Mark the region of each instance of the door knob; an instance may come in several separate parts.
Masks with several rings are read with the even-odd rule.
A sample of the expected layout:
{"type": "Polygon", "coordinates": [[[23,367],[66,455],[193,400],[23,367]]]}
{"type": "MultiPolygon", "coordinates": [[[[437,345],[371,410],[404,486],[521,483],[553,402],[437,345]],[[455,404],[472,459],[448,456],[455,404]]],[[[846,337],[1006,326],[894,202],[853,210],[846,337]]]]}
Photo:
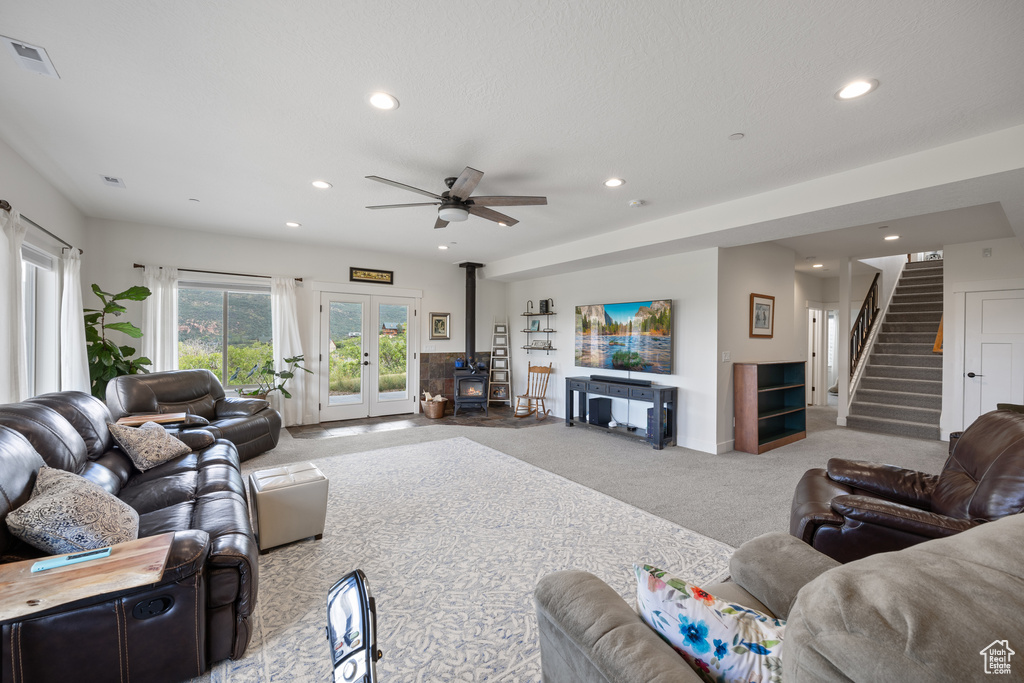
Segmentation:
{"type": "Polygon", "coordinates": [[[970,378],[978,377],[982,377],[984,375],[973,373],[975,372],[970,372],[966,375],[970,378]]]}

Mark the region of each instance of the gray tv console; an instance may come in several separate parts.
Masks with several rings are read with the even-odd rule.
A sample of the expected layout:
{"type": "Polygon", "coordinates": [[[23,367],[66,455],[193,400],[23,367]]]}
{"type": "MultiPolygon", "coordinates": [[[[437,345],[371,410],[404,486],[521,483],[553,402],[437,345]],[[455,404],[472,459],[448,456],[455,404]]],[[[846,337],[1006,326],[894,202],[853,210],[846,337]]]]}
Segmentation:
{"type": "Polygon", "coordinates": [[[565,421],[567,426],[573,426],[577,411],[580,423],[592,427],[636,437],[637,433],[628,431],[625,426],[617,426],[613,428],[591,425],[586,422],[588,409],[588,396],[594,395],[635,400],[652,403],[655,409],[656,427],[653,434],[649,434],[644,437],[655,449],[662,450],[665,445],[676,445],[675,414],[678,388],[673,386],[653,384],[649,386],[638,386],[634,383],[611,381],[603,379],[597,380],[584,376],[566,377],[565,406],[565,421]],[[672,414],[672,419],[665,421],[668,414],[672,414]],[[577,397],[574,406],[574,393],[577,397]]]}

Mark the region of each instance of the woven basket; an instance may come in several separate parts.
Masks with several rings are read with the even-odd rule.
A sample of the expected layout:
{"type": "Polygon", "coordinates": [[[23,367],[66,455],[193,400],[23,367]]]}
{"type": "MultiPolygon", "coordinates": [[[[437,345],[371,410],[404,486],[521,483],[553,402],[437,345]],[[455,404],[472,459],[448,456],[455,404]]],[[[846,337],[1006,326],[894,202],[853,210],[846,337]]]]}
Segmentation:
{"type": "Polygon", "coordinates": [[[435,419],[440,418],[444,415],[447,399],[440,401],[421,401],[422,410],[428,418],[435,419]]]}

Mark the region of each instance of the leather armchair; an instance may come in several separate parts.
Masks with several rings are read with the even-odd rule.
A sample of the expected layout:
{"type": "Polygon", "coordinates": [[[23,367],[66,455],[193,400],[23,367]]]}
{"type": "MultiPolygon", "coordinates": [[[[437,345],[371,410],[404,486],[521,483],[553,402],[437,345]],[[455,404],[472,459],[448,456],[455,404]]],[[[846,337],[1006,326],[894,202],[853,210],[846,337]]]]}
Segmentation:
{"type": "Polygon", "coordinates": [[[934,475],[888,465],[839,459],[830,459],[826,468],[808,470],[798,484],[792,501],[790,533],[825,554],[841,562],[848,562],[877,553],[897,550],[932,539],[950,536],[987,522],[1024,511],[1024,414],[1000,409],[981,416],[965,431],[950,443],[950,454],[940,473],[934,475]]]}
{"type": "Polygon", "coordinates": [[[232,442],[238,450],[239,457],[243,462],[277,446],[282,422],[280,415],[266,400],[225,396],[224,390],[216,376],[209,369],[190,369],[116,377],[108,383],[106,397],[108,407],[115,421],[125,415],[184,412],[203,418],[210,424],[202,427],[218,437],[232,442]]]}

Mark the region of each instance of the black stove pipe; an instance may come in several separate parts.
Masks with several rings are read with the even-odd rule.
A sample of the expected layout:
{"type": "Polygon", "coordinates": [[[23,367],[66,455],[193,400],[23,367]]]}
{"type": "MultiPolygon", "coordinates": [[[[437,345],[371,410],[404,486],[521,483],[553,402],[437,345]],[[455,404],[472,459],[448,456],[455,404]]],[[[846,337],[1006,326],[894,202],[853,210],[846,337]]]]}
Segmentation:
{"type": "Polygon", "coordinates": [[[475,341],[475,329],[476,323],[475,319],[476,307],[476,270],[483,267],[483,263],[465,262],[458,265],[466,270],[466,310],[465,314],[466,336],[466,368],[476,372],[475,357],[476,352],[475,341]]]}

